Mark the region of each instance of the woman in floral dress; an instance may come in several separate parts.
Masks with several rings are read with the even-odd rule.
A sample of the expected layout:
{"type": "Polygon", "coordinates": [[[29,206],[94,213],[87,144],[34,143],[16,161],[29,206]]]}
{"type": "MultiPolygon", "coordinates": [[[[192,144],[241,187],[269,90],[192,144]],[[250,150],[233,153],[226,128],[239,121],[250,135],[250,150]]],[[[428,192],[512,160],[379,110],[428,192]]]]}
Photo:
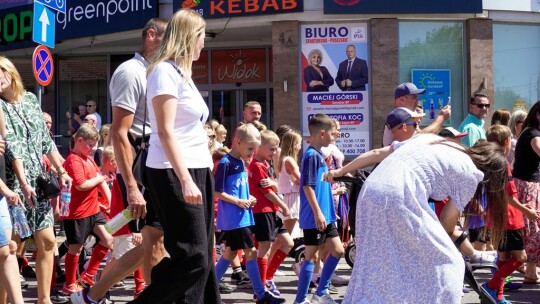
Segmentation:
{"type": "Polygon", "coordinates": [[[6,123],[6,140],[8,147],[6,154],[6,168],[7,186],[14,191],[20,193],[27,209],[26,216],[37,246],[38,252],[36,263],[36,270],[38,286],[38,304],[51,303],[50,296],[50,289],[53,267],[55,237],[53,231],[54,220],[51,206],[48,200],[37,202],[35,189],[36,185],[35,181],[41,170],[41,155],[46,154],[56,171],[62,184],[66,184],[71,188],[71,179],[62,166],[60,155],[48,133],[36,95],[24,90],[20,75],[11,61],[5,57],[0,56],[0,103],[4,112],[6,123]]]}

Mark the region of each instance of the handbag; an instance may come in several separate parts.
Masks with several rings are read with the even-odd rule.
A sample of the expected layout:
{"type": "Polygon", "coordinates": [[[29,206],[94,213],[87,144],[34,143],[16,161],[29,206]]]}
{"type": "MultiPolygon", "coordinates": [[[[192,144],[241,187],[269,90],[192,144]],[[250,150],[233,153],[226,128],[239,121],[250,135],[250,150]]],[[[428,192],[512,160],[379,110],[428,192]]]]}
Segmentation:
{"type": "MultiPolygon", "coordinates": [[[[136,155],[133,161],[132,169],[132,173],[134,177],[138,184],[144,187],[147,187],[146,180],[146,162],[148,154],[148,146],[149,148],[148,140],[146,137],[145,131],[146,123],[143,123],[142,137],[140,142],[141,143],[135,146],[136,150],[136,155]]],[[[147,106],[145,102],[145,109],[144,116],[146,122],[147,106]]]]}
{"type": "Polygon", "coordinates": [[[42,172],[37,176],[36,181],[36,186],[35,190],[37,195],[37,201],[44,201],[55,197],[60,194],[60,188],[58,180],[56,174],[51,171],[46,171],[42,170],[42,172]]]}

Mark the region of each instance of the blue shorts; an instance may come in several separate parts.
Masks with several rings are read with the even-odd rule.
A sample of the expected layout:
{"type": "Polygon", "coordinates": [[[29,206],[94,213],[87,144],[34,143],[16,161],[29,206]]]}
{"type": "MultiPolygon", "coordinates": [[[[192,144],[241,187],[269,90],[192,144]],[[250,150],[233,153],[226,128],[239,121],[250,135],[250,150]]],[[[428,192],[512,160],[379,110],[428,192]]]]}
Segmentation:
{"type": "Polygon", "coordinates": [[[1,199],[0,200],[0,247],[4,246],[9,245],[10,241],[7,236],[6,234],[6,230],[10,230],[12,229],[12,225],[10,215],[9,213],[6,198],[0,195],[1,199]]]}

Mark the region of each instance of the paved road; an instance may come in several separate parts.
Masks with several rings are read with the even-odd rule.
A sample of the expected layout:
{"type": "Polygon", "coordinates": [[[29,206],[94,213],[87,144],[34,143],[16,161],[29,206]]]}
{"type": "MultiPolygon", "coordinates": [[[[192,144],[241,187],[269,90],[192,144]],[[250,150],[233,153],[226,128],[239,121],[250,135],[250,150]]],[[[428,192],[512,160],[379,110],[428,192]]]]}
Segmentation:
{"type": "MultiPolygon", "coordinates": [[[[288,303],[293,303],[296,291],[297,282],[297,278],[291,268],[292,260],[288,257],[280,269],[284,271],[285,275],[275,277],[277,286],[288,303]]],[[[536,303],[540,304],[540,285],[525,285],[520,291],[512,292],[506,294],[507,299],[515,303],[523,304],[536,303]]],[[[116,303],[125,303],[132,299],[134,288],[133,279],[126,279],[126,287],[116,289],[111,291],[111,299],[116,303]]],[[[252,298],[252,289],[236,289],[232,294],[222,295],[224,303],[253,303],[252,298]]],[[[23,291],[26,303],[37,303],[36,295],[35,280],[28,280],[29,288],[23,291]]],[[[349,266],[342,260],[336,273],[346,279],[350,279],[351,270],[349,266]]],[[[462,304],[466,304],[479,303],[478,296],[473,292],[463,295],[462,304]]],[[[332,297],[340,304],[346,290],[346,286],[338,286],[339,293],[332,297]]],[[[490,274],[486,271],[477,271],[477,276],[482,283],[490,278],[490,274]]],[[[230,285],[230,269],[225,276],[224,282],[230,285]]],[[[520,282],[522,277],[521,274],[515,273],[514,280],[520,282]]],[[[418,288],[425,288],[422,285],[418,288]]]]}

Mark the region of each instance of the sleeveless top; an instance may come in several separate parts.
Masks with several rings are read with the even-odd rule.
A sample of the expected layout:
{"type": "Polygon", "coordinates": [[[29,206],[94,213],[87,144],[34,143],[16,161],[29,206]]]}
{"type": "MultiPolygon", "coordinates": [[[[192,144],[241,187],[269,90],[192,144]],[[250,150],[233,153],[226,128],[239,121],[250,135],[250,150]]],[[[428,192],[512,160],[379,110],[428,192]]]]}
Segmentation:
{"type": "Polygon", "coordinates": [[[292,176],[286,172],[285,163],[285,161],[292,157],[285,157],[282,162],[281,167],[280,173],[278,179],[278,192],[281,194],[294,193],[298,193],[299,191],[299,185],[294,184],[293,179],[292,181],[292,176]]]}

